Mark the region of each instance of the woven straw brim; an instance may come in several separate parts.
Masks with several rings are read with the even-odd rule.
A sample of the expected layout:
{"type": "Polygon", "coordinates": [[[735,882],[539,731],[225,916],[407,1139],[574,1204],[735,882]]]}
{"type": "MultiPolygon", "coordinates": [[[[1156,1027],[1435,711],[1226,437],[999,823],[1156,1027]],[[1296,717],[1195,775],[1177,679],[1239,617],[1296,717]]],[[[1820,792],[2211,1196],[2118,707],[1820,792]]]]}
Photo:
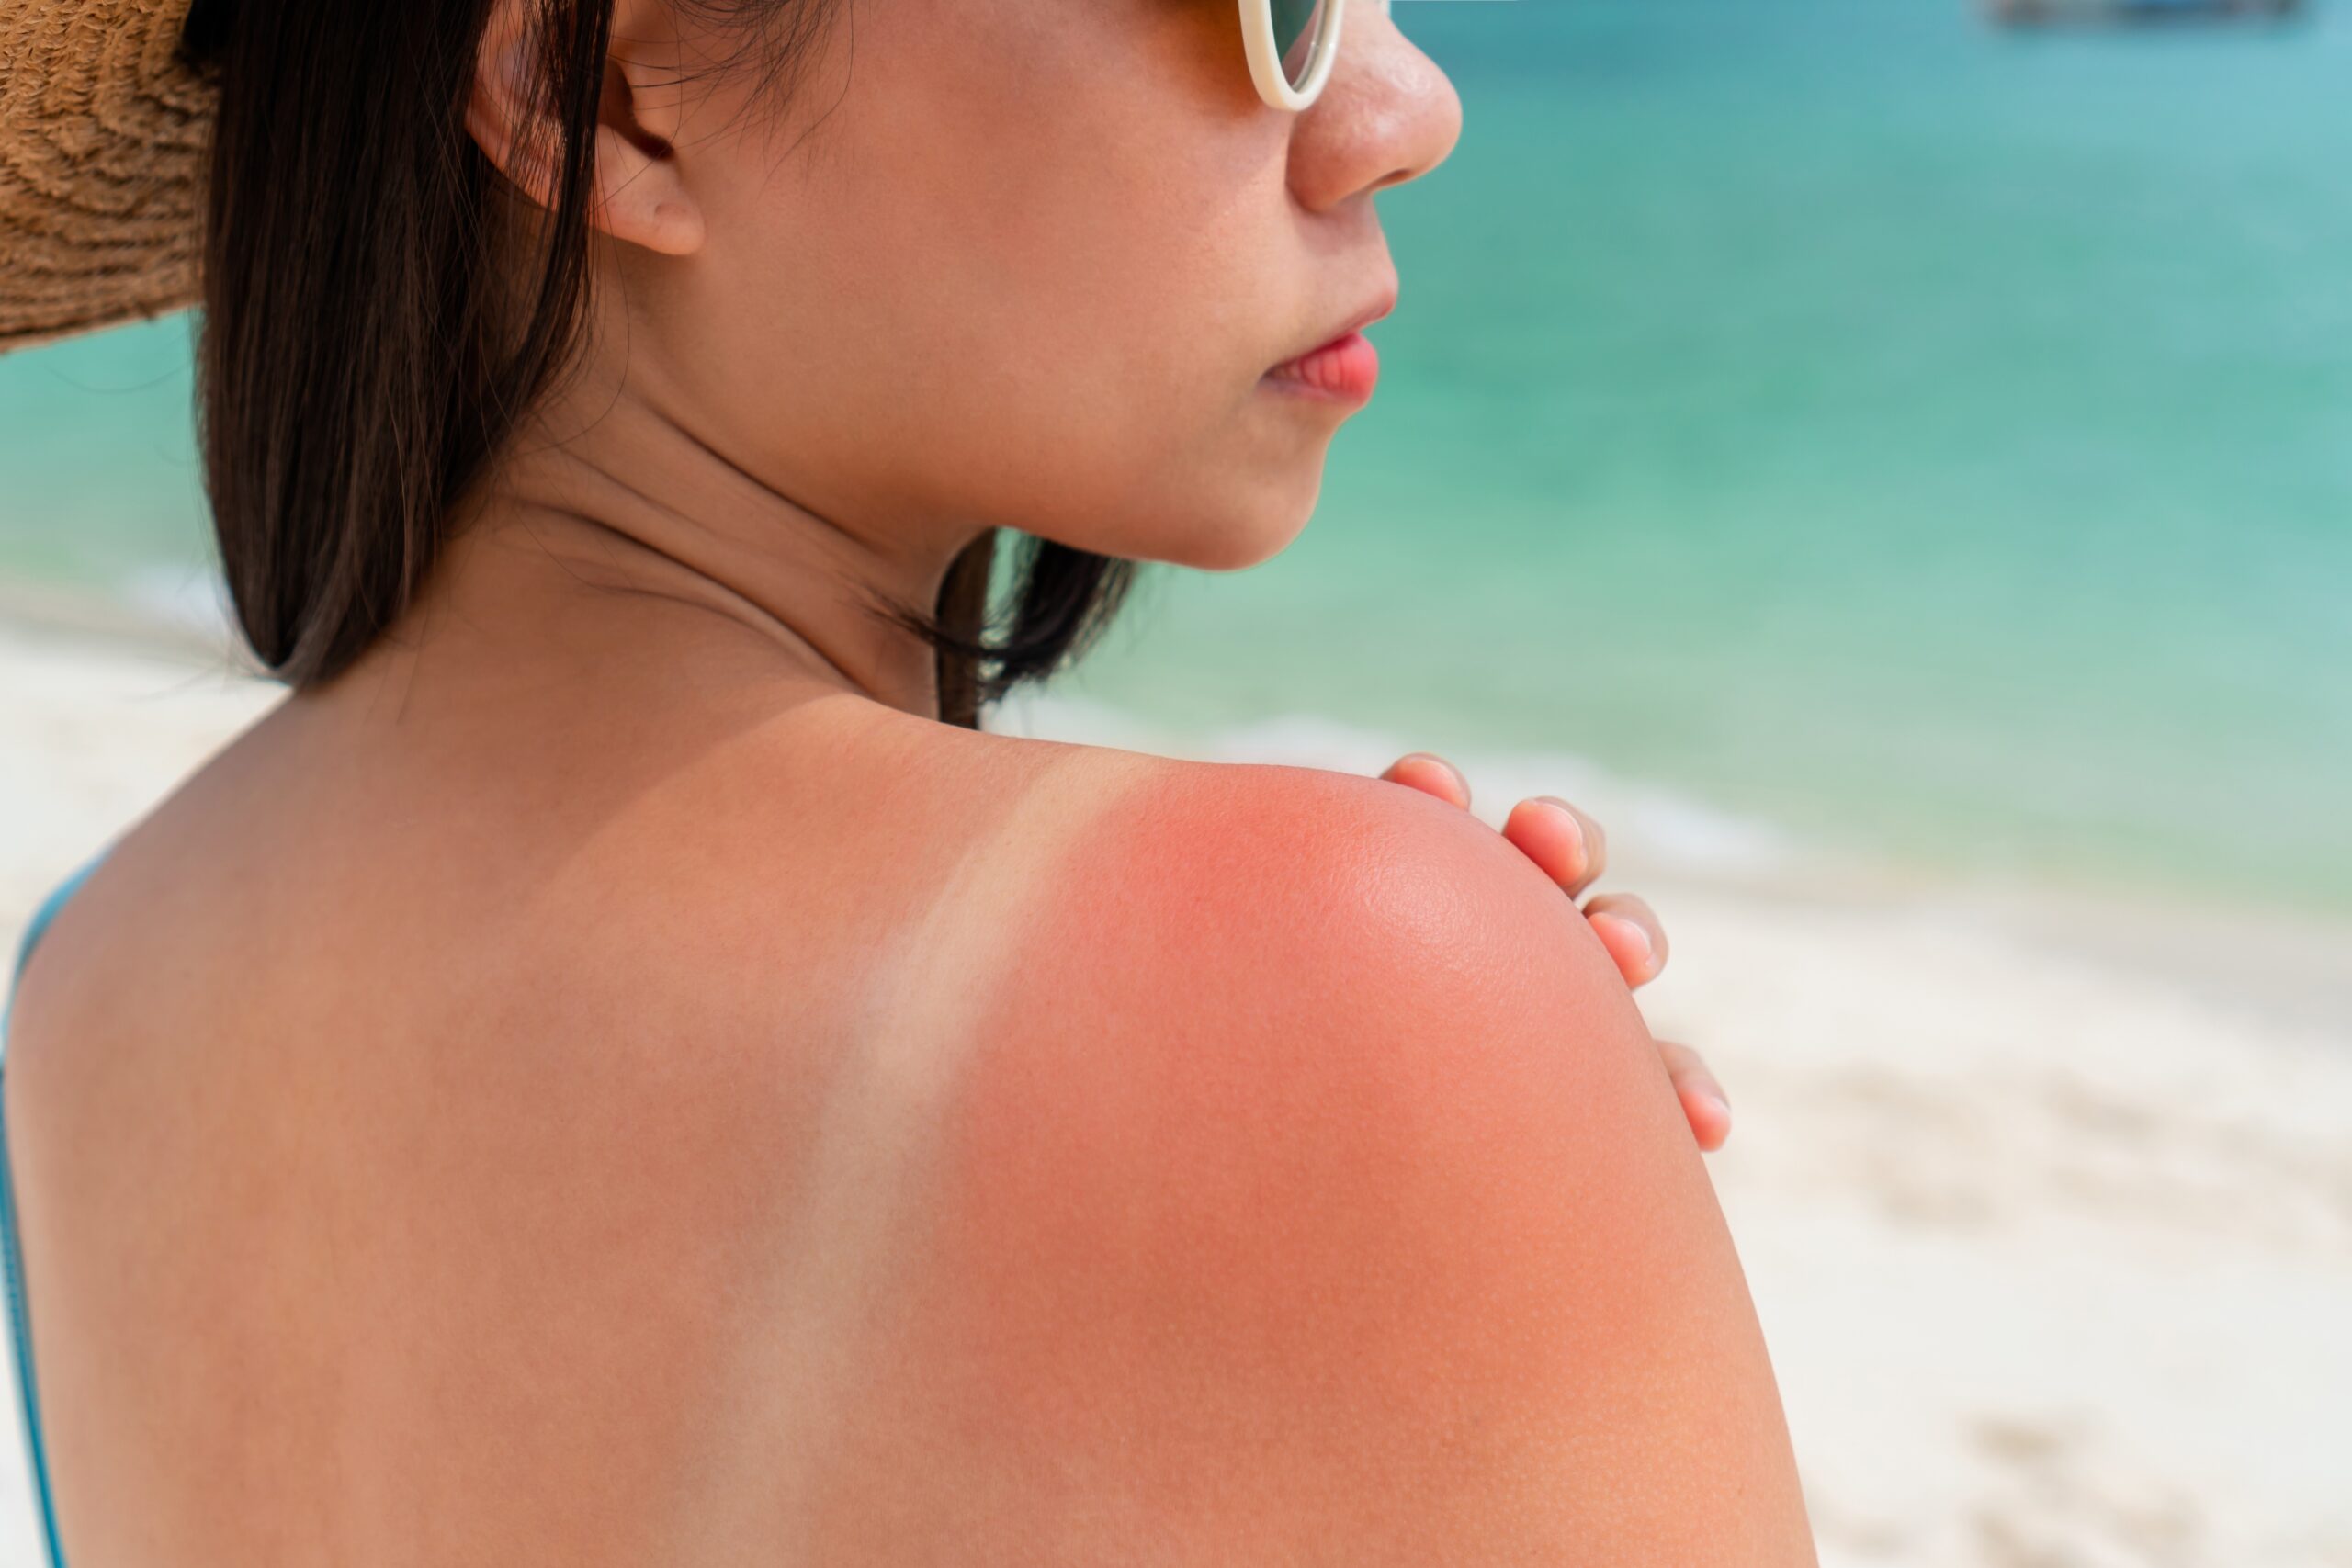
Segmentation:
{"type": "Polygon", "coordinates": [[[0,0],[0,353],[96,328],[166,313],[197,301],[204,161],[215,96],[211,85],[174,57],[190,0],[0,0]]]}

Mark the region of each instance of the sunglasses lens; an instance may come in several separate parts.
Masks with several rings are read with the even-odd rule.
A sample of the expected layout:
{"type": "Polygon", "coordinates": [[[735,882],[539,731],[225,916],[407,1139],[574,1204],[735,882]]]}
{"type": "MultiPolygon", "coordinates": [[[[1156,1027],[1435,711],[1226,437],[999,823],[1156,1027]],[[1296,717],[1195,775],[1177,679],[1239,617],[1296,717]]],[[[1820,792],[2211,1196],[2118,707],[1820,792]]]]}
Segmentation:
{"type": "Polygon", "coordinates": [[[1315,64],[1330,14],[1340,0],[1271,0],[1276,42],[1286,80],[1294,89],[1302,86],[1315,64]]]}

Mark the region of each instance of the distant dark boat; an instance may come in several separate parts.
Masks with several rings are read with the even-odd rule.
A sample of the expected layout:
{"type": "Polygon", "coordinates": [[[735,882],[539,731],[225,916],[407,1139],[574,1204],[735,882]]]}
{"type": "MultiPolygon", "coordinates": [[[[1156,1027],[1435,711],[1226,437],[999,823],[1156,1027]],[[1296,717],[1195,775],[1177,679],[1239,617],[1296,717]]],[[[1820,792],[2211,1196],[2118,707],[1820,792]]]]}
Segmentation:
{"type": "Polygon", "coordinates": [[[2282,20],[2301,15],[2307,8],[2307,0],[1979,0],[1984,14],[1996,24],[2007,27],[2128,26],[2238,20],[2282,20]]]}

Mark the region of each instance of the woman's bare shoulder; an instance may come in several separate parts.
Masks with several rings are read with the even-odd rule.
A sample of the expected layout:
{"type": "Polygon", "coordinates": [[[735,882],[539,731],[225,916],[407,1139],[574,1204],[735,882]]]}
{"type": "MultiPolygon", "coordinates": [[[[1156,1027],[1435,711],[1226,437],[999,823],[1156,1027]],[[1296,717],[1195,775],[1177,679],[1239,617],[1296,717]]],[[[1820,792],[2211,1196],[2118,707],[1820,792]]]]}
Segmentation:
{"type": "Polygon", "coordinates": [[[960,1057],[929,1133],[921,1259],[899,1281],[888,1373],[861,1391],[874,1437],[862,1474],[902,1478],[923,1453],[939,1489],[931,1514],[984,1537],[991,1519],[1015,1516],[1040,1559],[1083,1561],[1126,1539],[1180,1543],[1182,1561],[1307,1552],[1373,1562],[1512,1558],[1793,1565],[1813,1561],[1776,1388],[1729,1235],[1637,1009],[1573,905],[1481,821],[1398,785],[1308,769],[1186,765],[1150,772],[1052,858],[1038,897],[967,991],[960,1057]]]}
{"type": "MultiPolygon", "coordinates": [[[[1216,1561],[1301,1549],[1367,1562],[1613,1553],[1628,1561],[1800,1563],[1802,1518],[1770,1370],[1720,1213],[1630,997],[1573,906],[1482,822],[1418,793],[1367,777],[899,729],[863,745],[750,747],[617,818],[465,863],[387,855],[373,866],[378,904],[348,906],[324,877],[278,886],[263,900],[308,967],[378,1006],[275,1010],[334,1020],[316,1048],[278,1052],[254,1082],[345,1083],[304,1103],[366,1105],[367,1116],[301,1138],[303,1169],[260,1144],[282,1186],[436,1216],[347,1261],[355,1293],[313,1303],[320,1342],[372,1346],[394,1388],[443,1366],[516,1368],[498,1398],[585,1434],[576,1484],[616,1495],[674,1474],[647,1409],[725,1434],[694,1498],[631,1492],[647,1513],[741,1519],[752,1538],[870,1560],[1103,1561],[1151,1537],[1216,1561]],[[442,1300],[437,1337],[365,1332],[366,1302],[442,1300]]],[[[311,1257],[308,1211],[284,1204],[283,1256],[311,1257]]],[[[492,1474],[501,1433],[461,1438],[492,1474]]]]}

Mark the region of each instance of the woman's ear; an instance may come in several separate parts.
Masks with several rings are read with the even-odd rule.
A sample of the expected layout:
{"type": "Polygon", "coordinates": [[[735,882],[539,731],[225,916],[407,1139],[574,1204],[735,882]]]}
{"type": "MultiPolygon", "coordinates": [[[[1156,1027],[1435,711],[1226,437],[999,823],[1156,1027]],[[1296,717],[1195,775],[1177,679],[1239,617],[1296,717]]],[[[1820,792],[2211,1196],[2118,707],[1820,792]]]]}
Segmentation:
{"type": "MultiPolygon", "coordinates": [[[[683,118],[677,20],[663,0],[616,0],[609,51],[604,66],[593,153],[595,194],[588,221],[610,235],[661,254],[683,256],[700,249],[706,233],[701,209],[685,187],[671,140],[683,118]]],[[[465,126],[488,157],[517,189],[549,211],[555,207],[554,171],[561,144],[560,128],[546,118],[536,99],[537,52],[529,29],[537,6],[529,0],[495,0],[480,48],[465,113],[465,126]]]]}

